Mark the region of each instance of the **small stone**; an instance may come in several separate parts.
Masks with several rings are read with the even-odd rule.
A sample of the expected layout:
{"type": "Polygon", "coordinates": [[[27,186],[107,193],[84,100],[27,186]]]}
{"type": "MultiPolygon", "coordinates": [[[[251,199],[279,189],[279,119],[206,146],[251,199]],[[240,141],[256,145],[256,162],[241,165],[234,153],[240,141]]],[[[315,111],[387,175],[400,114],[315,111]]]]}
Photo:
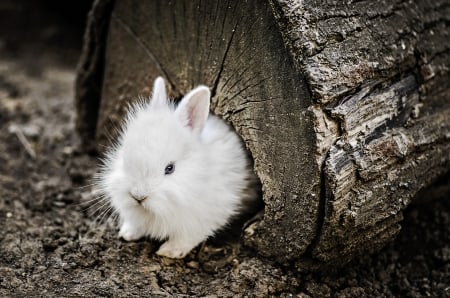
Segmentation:
{"type": "Polygon", "coordinates": [[[22,128],[24,135],[31,138],[35,138],[39,136],[41,132],[41,128],[38,125],[34,124],[29,124],[27,125],[22,127],[22,128]]]}
{"type": "Polygon", "coordinates": [[[62,219],[58,217],[54,219],[54,223],[57,225],[62,225],[63,223],[62,219]]]}
{"type": "Polygon", "coordinates": [[[39,267],[38,265],[35,269],[35,272],[42,272],[48,269],[46,268],[48,267],[41,265],[39,267]]]}
{"type": "Polygon", "coordinates": [[[64,153],[62,154],[68,155],[72,155],[72,154],[74,151],[73,147],[69,146],[65,146],[62,151],[64,153]]]}
{"type": "Polygon", "coordinates": [[[11,218],[13,214],[11,213],[13,212],[7,212],[6,215],[7,218],[11,218]]]}
{"type": "Polygon", "coordinates": [[[193,269],[198,269],[199,267],[199,263],[195,261],[190,261],[186,263],[186,266],[193,269]]]}
{"type": "Polygon", "coordinates": [[[65,207],[66,205],[66,203],[61,201],[54,201],[53,204],[54,206],[59,207],[65,207]]]}

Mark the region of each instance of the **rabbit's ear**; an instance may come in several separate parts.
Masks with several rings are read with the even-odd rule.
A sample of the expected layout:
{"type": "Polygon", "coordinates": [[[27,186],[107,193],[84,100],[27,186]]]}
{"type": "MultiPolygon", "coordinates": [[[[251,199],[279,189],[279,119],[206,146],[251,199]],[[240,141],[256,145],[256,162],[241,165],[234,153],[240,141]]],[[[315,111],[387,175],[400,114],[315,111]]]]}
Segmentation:
{"type": "Polygon", "coordinates": [[[210,102],[210,93],[209,89],[205,86],[200,86],[190,91],[186,96],[184,96],[176,109],[175,113],[183,124],[191,128],[195,132],[199,133],[203,129],[209,114],[210,102]]]}
{"type": "Polygon", "coordinates": [[[157,77],[154,83],[153,90],[152,99],[150,104],[150,108],[153,109],[158,109],[168,107],[168,100],[165,86],[164,79],[161,77],[157,77]]]}

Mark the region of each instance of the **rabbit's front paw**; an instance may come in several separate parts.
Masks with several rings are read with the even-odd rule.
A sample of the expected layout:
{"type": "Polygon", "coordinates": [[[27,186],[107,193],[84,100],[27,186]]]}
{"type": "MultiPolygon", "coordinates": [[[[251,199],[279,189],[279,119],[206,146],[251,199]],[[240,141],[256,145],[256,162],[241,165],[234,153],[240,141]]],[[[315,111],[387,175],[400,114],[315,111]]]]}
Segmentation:
{"type": "Polygon", "coordinates": [[[185,257],[194,247],[190,245],[185,245],[178,243],[180,242],[170,241],[170,238],[169,240],[162,244],[158,251],[156,253],[157,255],[165,257],[170,258],[180,259],[185,257]]]}
{"type": "Polygon", "coordinates": [[[131,225],[127,223],[124,223],[121,227],[119,233],[119,237],[120,237],[127,241],[134,241],[139,239],[145,235],[137,229],[131,225]]]}

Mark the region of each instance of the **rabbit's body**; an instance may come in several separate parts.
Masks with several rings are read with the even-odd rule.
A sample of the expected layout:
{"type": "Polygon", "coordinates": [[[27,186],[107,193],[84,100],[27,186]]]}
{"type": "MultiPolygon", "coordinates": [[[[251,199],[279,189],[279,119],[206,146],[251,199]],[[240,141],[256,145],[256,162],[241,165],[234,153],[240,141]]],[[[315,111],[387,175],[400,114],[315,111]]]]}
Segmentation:
{"type": "Polygon", "coordinates": [[[209,90],[205,87],[198,87],[185,96],[177,108],[167,100],[163,79],[156,79],[153,98],[150,104],[138,104],[129,115],[117,145],[107,156],[100,178],[101,189],[110,199],[111,204],[118,213],[121,221],[120,236],[129,241],[146,236],[161,240],[168,239],[156,253],[165,256],[175,258],[183,257],[198,244],[226,225],[232,216],[238,213],[244,200],[254,200],[258,198],[249,198],[247,188],[256,178],[241,140],[224,121],[209,113],[209,90]]]}

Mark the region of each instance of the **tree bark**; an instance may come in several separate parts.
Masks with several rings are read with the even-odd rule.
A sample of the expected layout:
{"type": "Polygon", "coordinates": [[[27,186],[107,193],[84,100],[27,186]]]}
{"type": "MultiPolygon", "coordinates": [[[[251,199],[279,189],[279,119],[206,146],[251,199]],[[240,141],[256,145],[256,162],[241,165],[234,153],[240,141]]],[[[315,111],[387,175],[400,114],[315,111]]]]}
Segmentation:
{"type": "Polygon", "coordinates": [[[84,39],[82,53],[77,68],[77,75],[75,84],[77,117],[76,126],[85,147],[90,148],[95,147],[95,138],[100,105],[103,76],[106,41],[111,12],[113,7],[114,0],[95,0],[92,8],[89,13],[84,39]]]}
{"type": "MultiPolygon", "coordinates": [[[[276,0],[268,1],[161,1],[117,0],[111,13],[100,106],[95,111],[85,103],[96,99],[77,92],[79,123],[92,121],[90,114],[95,114],[97,144],[104,144],[110,127],[119,125],[127,103],[151,92],[150,87],[155,77],[161,75],[166,78],[172,97],[179,97],[198,84],[208,84],[212,91],[212,111],[231,123],[244,140],[255,161],[255,170],[263,184],[264,217],[249,229],[245,241],[261,254],[286,263],[295,263],[299,269],[314,267],[318,264],[343,263],[364,252],[376,250],[394,237],[400,229],[401,213],[418,191],[448,171],[450,167],[450,25],[450,6],[448,1],[356,1],[352,2],[276,0]]],[[[92,135],[93,127],[78,125],[85,137],[92,135]]],[[[88,88],[82,84],[76,90],[88,88]]]]}

